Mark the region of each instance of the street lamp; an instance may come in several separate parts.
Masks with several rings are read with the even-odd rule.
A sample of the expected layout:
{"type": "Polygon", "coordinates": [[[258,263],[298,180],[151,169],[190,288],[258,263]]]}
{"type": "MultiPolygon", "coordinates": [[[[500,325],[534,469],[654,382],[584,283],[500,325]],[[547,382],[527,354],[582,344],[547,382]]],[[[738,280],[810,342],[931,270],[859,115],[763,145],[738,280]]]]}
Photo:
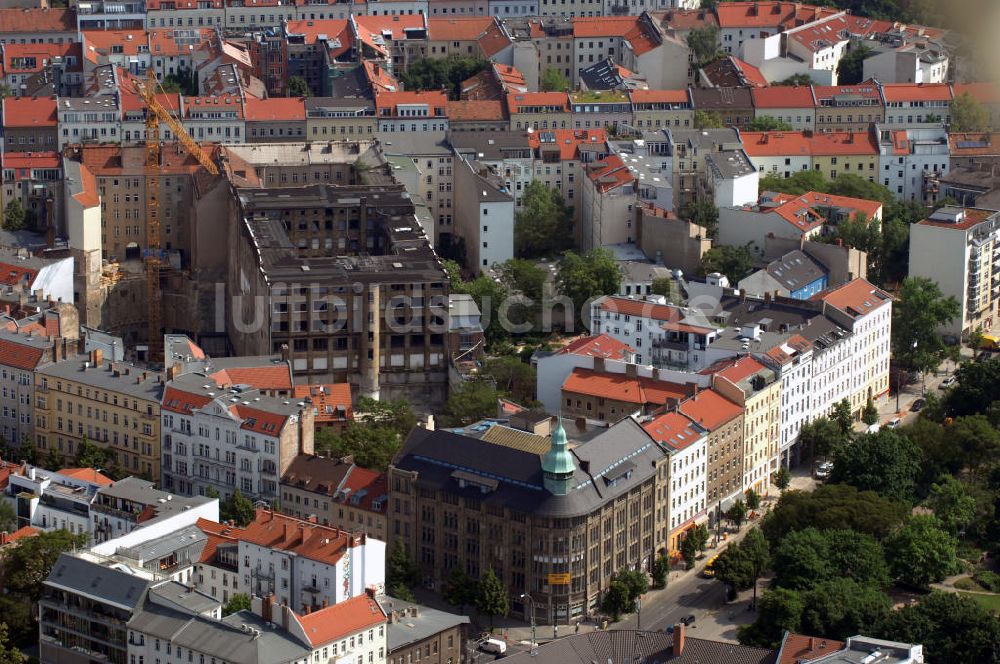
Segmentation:
{"type": "Polygon", "coordinates": [[[536,646],[536,628],[535,621],[534,602],[533,597],[529,594],[525,593],[520,595],[520,599],[525,600],[529,603],[530,607],[531,644],[532,651],[536,646]]]}

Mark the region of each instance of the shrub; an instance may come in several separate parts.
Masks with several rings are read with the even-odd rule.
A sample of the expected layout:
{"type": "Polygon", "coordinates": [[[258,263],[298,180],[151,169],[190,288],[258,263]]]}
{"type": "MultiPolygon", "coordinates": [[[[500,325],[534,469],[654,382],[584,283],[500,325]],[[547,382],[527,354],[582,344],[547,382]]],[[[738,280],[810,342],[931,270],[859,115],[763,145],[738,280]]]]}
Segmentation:
{"type": "Polygon", "coordinates": [[[981,587],[990,592],[1000,592],[1000,574],[990,571],[983,570],[974,574],[973,578],[981,587]]]}

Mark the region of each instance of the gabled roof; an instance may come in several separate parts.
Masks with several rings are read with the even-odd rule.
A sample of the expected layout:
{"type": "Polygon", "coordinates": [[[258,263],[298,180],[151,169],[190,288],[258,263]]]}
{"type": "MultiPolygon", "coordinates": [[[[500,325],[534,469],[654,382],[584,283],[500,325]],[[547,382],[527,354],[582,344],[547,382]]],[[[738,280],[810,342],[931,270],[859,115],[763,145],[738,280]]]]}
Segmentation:
{"type": "Polygon", "coordinates": [[[866,315],[879,308],[892,302],[892,296],[865,280],[858,278],[842,286],[819,293],[811,299],[816,300],[821,300],[841,311],[852,318],[858,318],[866,315]]]}
{"type": "Polygon", "coordinates": [[[238,95],[224,95],[222,96],[204,96],[184,97],[183,101],[185,118],[197,120],[204,119],[198,116],[204,111],[226,110],[236,112],[236,119],[244,119],[244,106],[238,95]]]}
{"type": "Polygon", "coordinates": [[[704,389],[698,391],[692,396],[678,405],[678,410],[705,429],[711,431],[739,416],[743,413],[743,408],[736,403],[729,400],[720,393],[713,389],[704,389]]]}
{"type": "Polygon", "coordinates": [[[386,616],[379,604],[369,595],[366,594],[344,600],[332,605],[297,617],[311,645],[315,649],[386,622],[386,616]]]}
{"type": "Polygon", "coordinates": [[[0,338],[0,365],[22,370],[26,371],[30,371],[34,370],[42,359],[44,354],[43,349],[27,345],[18,344],[16,341],[6,338],[0,338]]]}
{"type": "Polygon", "coordinates": [[[228,409],[231,414],[241,420],[240,427],[245,430],[274,437],[279,437],[288,419],[286,415],[280,414],[241,404],[232,404],[228,409]]]}
{"type": "Polygon", "coordinates": [[[521,107],[540,107],[557,108],[561,112],[570,112],[569,95],[565,92],[531,92],[527,93],[511,93],[507,95],[507,102],[509,113],[514,114],[520,112],[521,107]]]}
{"type": "Polygon", "coordinates": [[[587,172],[588,177],[601,194],[634,182],[636,178],[618,155],[611,155],[596,163],[587,172]]]}
{"type": "Polygon", "coordinates": [[[579,130],[561,129],[559,130],[542,130],[529,133],[528,138],[528,145],[534,150],[539,150],[548,146],[556,146],[560,153],[560,161],[579,160],[579,150],[581,146],[587,145],[604,146],[606,141],[605,129],[593,129],[579,130]]]}
{"type": "Polygon", "coordinates": [[[316,424],[332,421],[349,420],[353,419],[351,387],[349,383],[334,383],[321,385],[298,385],[293,388],[292,396],[297,400],[310,399],[317,411],[316,424]]]}
{"type": "Polygon", "coordinates": [[[65,58],[76,57],[76,62],[71,71],[82,71],[81,52],[81,44],[75,43],[68,43],[21,44],[13,43],[4,44],[3,53],[3,73],[6,75],[18,73],[30,73],[42,71],[46,64],[50,64],[54,58],[59,57],[65,58]]]}
{"type": "Polygon", "coordinates": [[[66,32],[75,34],[77,30],[75,9],[42,8],[18,9],[0,9],[0,33],[33,33],[66,32]]]}
{"type": "Polygon", "coordinates": [[[3,116],[3,127],[10,128],[57,127],[57,101],[55,97],[8,97],[3,100],[2,108],[3,116]]]}
{"type": "Polygon", "coordinates": [[[790,337],[785,341],[767,351],[766,355],[770,360],[779,365],[785,365],[800,355],[812,349],[812,343],[799,334],[790,337]]]}
{"type": "Polygon", "coordinates": [[[305,121],[306,116],[304,98],[277,98],[259,99],[248,97],[243,105],[247,122],[286,121],[305,121]]]}
{"type": "Polygon", "coordinates": [[[161,409],[176,413],[190,415],[195,410],[203,407],[213,400],[211,396],[181,390],[173,386],[168,385],[164,393],[161,404],[161,409]]]}
{"type": "Polygon", "coordinates": [[[882,99],[877,82],[873,81],[867,81],[862,83],[853,85],[821,86],[812,86],[813,94],[817,106],[821,105],[821,100],[834,100],[841,97],[858,97],[877,101],[880,106],[882,103],[882,99]]]}
{"type": "Polygon", "coordinates": [[[755,108],[814,108],[815,102],[811,88],[807,86],[772,86],[764,88],[755,88],[751,91],[755,108]]]}
{"type": "Polygon", "coordinates": [[[785,632],[778,654],[778,658],[775,664],[798,664],[829,655],[842,649],[846,642],[830,639],[785,632]]]}
{"type": "Polygon", "coordinates": [[[447,102],[447,114],[450,121],[502,121],[506,119],[504,102],[500,100],[461,100],[447,102]]]}
{"type": "Polygon", "coordinates": [[[672,450],[679,451],[686,449],[703,438],[705,434],[690,419],[677,412],[667,412],[644,424],[643,428],[656,440],[662,445],[672,450]]]}
{"type": "Polygon", "coordinates": [[[96,55],[132,56],[149,52],[149,36],[146,30],[140,29],[125,29],[123,30],[87,30],[80,32],[83,45],[83,55],[89,60],[97,62],[96,55]],[[116,48],[121,50],[113,52],[116,48]]]}
{"type": "Polygon", "coordinates": [[[681,400],[688,394],[683,385],[641,376],[631,377],[625,374],[600,372],[576,367],[563,383],[562,388],[564,393],[580,394],[640,405],[650,404],[663,405],[670,399],[681,400]]]}
{"type": "Polygon", "coordinates": [[[842,42],[848,41],[849,37],[846,32],[850,26],[845,16],[835,16],[815,22],[789,33],[788,37],[798,43],[809,52],[814,54],[833,47],[842,42]]]}
{"type": "MultiPolygon", "coordinates": [[[[394,114],[398,105],[421,104],[427,105],[432,111],[437,108],[447,109],[448,105],[447,93],[441,91],[421,91],[417,92],[402,91],[382,92],[376,95],[375,104],[377,109],[391,109],[394,114]]],[[[379,117],[384,117],[381,113],[379,117]]]]}
{"type": "Polygon", "coordinates": [[[104,475],[94,468],[63,468],[57,471],[61,475],[87,482],[100,486],[111,486],[114,482],[112,479],[104,475]]]}
{"type": "Polygon", "coordinates": [[[716,5],[716,14],[720,28],[774,28],[781,27],[790,28],[834,14],[839,10],[802,4],[798,2],[741,1],[743,2],[721,2],[716,5]]]}
{"type": "Polygon", "coordinates": [[[750,157],[779,156],[846,156],[879,155],[879,147],[871,132],[835,132],[786,131],[782,132],[742,132],[744,150],[750,157]]]}
{"type": "MultiPolygon", "coordinates": [[[[61,165],[61,157],[60,153],[52,151],[41,151],[37,152],[7,152],[2,155],[2,167],[5,169],[26,170],[37,169],[58,169],[61,165]]],[[[15,172],[15,179],[19,179],[19,174],[15,172]]]]}
{"type": "Polygon", "coordinates": [[[555,352],[554,355],[560,355],[569,354],[602,358],[623,361],[631,354],[635,352],[630,346],[606,334],[602,334],[594,336],[582,337],[555,352]]]}
{"type": "Polygon", "coordinates": [[[647,90],[635,89],[628,92],[630,98],[633,104],[667,103],[672,104],[690,104],[690,97],[687,89],[669,90],[647,90]]]}
{"type": "Polygon", "coordinates": [[[657,321],[672,322],[680,321],[683,316],[679,308],[675,306],[658,304],[649,301],[645,301],[616,296],[608,296],[600,299],[599,304],[600,309],[607,312],[652,319],[657,321]]]}
{"type": "Polygon", "coordinates": [[[705,375],[717,375],[726,379],[735,384],[737,384],[758,373],[767,370],[765,366],[751,356],[742,356],[744,357],[729,358],[721,360],[700,372],[705,375]]]}
{"type": "Polygon", "coordinates": [[[882,84],[882,93],[886,103],[916,102],[921,101],[946,101],[950,102],[953,98],[951,85],[944,83],[939,84],[882,84]]]}
{"type": "Polygon", "coordinates": [[[319,20],[298,20],[286,22],[286,33],[290,35],[302,35],[306,44],[316,44],[322,38],[328,46],[331,59],[335,59],[350,50],[353,46],[353,36],[348,20],[334,19],[323,19],[319,20]]]}

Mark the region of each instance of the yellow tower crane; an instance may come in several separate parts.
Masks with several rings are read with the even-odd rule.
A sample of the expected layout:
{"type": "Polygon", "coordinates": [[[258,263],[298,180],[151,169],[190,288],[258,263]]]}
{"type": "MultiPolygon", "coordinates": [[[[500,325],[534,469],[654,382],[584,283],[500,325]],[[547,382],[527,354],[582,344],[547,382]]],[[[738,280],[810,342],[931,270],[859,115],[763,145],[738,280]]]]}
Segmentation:
{"type": "Polygon", "coordinates": [[[147,222],[146,227],[146,248],[144,258],[147,287],[148,327],[148,361],[161,361],[163,354],[163,337],[161,287],[160,283],[162,259],[160,235],[159,178],[161,150],[160,145],[159,127],[161,121],[168,126],[173,134],[188,153],[195,157],[202,166],[213,175],[218,175],[218,169],[206,152],[193,140],[183,127],[155,97],[159,86],[154,69],[150,67],[145,81],[137,77],[132,79],[133,88],[137,95],[144,100],[147,111],[145,121],[146,160],[145,165],[147,222]]]}

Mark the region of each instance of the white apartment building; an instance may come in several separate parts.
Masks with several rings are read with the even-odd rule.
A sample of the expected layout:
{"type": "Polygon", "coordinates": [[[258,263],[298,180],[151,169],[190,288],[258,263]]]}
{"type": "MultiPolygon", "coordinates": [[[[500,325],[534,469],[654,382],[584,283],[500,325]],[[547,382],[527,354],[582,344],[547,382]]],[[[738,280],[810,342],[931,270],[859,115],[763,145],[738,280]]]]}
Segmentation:
{"type": "Polygon", "coordinates": [[[663,447],[670,457],[669,484],[669,550],[679,551],[685,533],[692,527],[707,520],[706,489],[707,476],[708,438],[707,431],[679,412],[674,411],[663,414],[644,424],[643,428],[663,447]]]}
{"type": "Polygon", "coordinates": [[[216,97],[186,97],[182,99],[181,120],[184,127],[193,139],[200,142],[225,143],[244,143],[246,136],[246,125],[242,100],[237,96],[228,96],[216,97]]]}
{"type": "Polygon", "coordinates": [[[383,134],[389,133],[444,132],[448,131],[447,104],[447,95],[443,92],[436,91],[432,92],[387,92],[376,96],[376,104],[378,131],[383,134]]]}
{"type": "Polygon", "coordinates": [[[479,272],[506,261],[514,257],[514,228],[515,208],[514,199],[501,177],[490,168],[474,160],[457,157],[455,169],[455,234],[465,240],[466,264],[479,272]]]}
{"type": "Polygon", "coordinates": [[[950,84],[942,83],[938,84],[884,84],[880,86],[885,106],[885,126],[881,128],[891,130],[924,127],[946,126],[950,120],[950,105],[953,98],[953,92],[950,84]]]}
{"type": "Polygon", "coordinates": [[[117,95],[101,95],[87,98],[59,98],[57,105],[57,117],[59,132],[59,151],[69,144],[84,143],[119,143],[121,136],[121,109],[117,95]]]}
{"type": "MultiPolygon", "coordinates": [[[[201,578],[213,579],[218,571],[230,575],[228,585],[259,597],[273,595],[277,604],[286,604],[302,614],[364,595],[368,589],[384,590],[385,580],[385,542],[305,521],[268,510],[258,510],[255,521],[242,528],[201,520],[198,526],[216,546],[212,556],[201,560],[195,567],[195,577],[201,585],[201,578]]],[[[211,581],[211,585],[226,588],[224,584],[211,581]]]]}
{"type": "Polygon", "coordinates": [[[636,191],[637,179],[619,155],[610,155],[589,168],[582,183],[582,198],[581,237],[583,250],[634,242],[638,232],[635,221],[636,191]]]}
{"type": "Polygon", "coordinates": [[[990,210],[944,207],[931,214],[929,218],[911,226],[909,276],[927,277],[937,283],[943,295],[953,297],[960,303],[960,316],[942,327],[942,331],[958,339],[978,329],[990,329],[996,321],[995,313],[1000,299],[1000,241],[1000,213],[990,210]]]}
{"type": "Polygon", "coordinates": [[[792,460],[791,449],[797,441],[802,425],[810,421],[812,417],[811,401],[813,346],[806,338],[796,334],[764,353],[757,355],[758,359],[777,374],[781,384],[780,447],[781,463],[787,466],[792,460]]]}
{"type": "Polygon", "coordinates": [[[876,130],[880,146],[879,171],[883,184],[901,200],[932,204],[936,198],[938,179],[948,172],[950,153],[947,131],[942,127],[890,130],[877,125],[876,130]]]}
{"type": "Polygon", "coordinates": [[[279,479],[297,454],[312,453],[314,409],[266,395],[255,389],[221,388],[203,374],[185,374],[170,382],[165,389],[161,410],[163,489],[187,495],[204,495],[212,489],[224,500],[238,489],[248,497],[268,501],[277,499],[279,479]]]}

